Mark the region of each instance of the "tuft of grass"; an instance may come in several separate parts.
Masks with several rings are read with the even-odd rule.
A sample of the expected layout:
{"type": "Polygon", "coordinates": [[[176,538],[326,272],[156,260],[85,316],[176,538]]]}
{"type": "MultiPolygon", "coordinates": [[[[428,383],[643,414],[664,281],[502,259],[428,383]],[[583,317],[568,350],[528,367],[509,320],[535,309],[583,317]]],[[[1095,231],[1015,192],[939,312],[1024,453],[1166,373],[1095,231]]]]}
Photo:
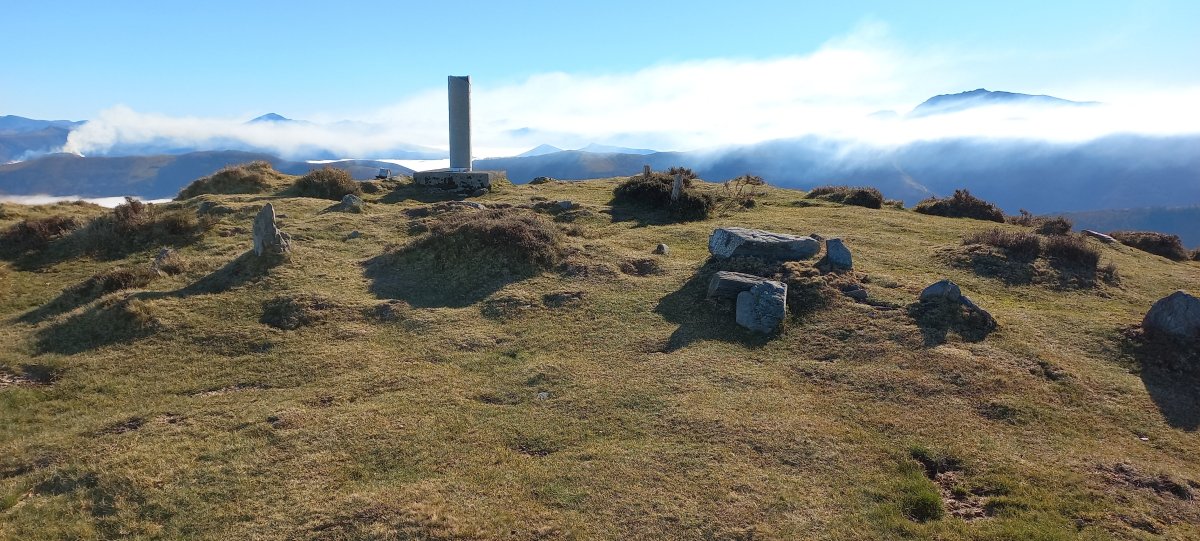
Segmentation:
{"type": "Polygon", "coordinates": [[[271,181],[281,179],[284,175],[274,170],[270,162],[263,160],[259,160],[241,164],[228,166],[209,176],[195,180],[183,189],[176,198],[176,200],[188,199],[203,194],[245,194],[268,193],[272,188],[271,181]]]}
{"type": "Polygon", "coordinates": [[[1015,231],[1007,231],[999,229],[992,229],[975,233],[964,238],[963,244],[984,244],[1000,248],[1006,251],[1010,258],[1021,260],[1032,260],[1038,256],[1041,250],[1041,242],[1038,236],[1030,233],[1015,231]]]}
{"type": "Polygon", "coordinates": [[[1049,236],[1054,235],[1069,235],[1075,224],[1068,218],[1061,216],[1048,217],[1035,215],[1024,209],[1020,209],[1018,216],[1009,216],[1005,217],[1005,222],[1012,224],[1035,228],[1036,233],[1049,236]]]}
{"type": "Polygon", "coordinates": [[[72,216],[55,215],[42,218],[25,219],[9,227],[0,234],[0,246],[3,251],[21,252],[33,249],[39,249],[45,246],[51,241],[80,227],[84,223],[79,218],[72,216]]]}
{"type": "Polygon", "coordinates": [[[276,297],[263,303],[263,312],[260,322],[276,328],[287,330],[293,330],[314,324],[324,319],[329,312],[340,308],[337,304],[326,298],[314,295],[291,295],[276,297]]]}
{"type": "Polygon", "coordinates": [[[956,218],[967,218],[999,222],[1004,222],[1004,213],[994,204],[971,195],[969,190],[961,189],[955,191],[951,197],[939,198],[932,197],[921,201],[913,208],[916,212],[924,214],[956,218]]]}
{"type": "Polygon", "coordinates": [[[1082,269],[1097,269],[1101,255],[1099,251],[1088,243],[1083,237],[1066,235],[1054,235],[1046,238],[1044,245],[1044,253],[1049,259],[1059,261],[1082,269]]]}
{"type": "Polygon", "coordinates": [[[819,199],[848,205],[852,205],[875,209],[881,209],[884,202],[884,197],[878,189],[871,187],[857,187],[837,185],[828,185],[814,188],[807,193],[805,197],[811,199],[819,199]]]}
{"type": "Polygon", "coordinates": [[[183,208],[147,204],[127,197],[126,202],[114,208],[110,214],[97,217],[72,235],[71,239],[83,253],[117,256],[154,244],[165,245],[176,245],[190,242],[208,230],[214,223],[211,217],[199,217],[193,212],[183,208]]]}
{"type": "Polygon", "coordinates": [[[293,185],[293,194],[300,197],[309,197],[327,199],[339,201],[347,194],[362,195],[362,190],[358,183],[354,181],[348,171],[327,166],[322,168],[313,170],[299,178],[293,185]]]}
{"type": "Polygon", "coordinates": [[[1116,231],[1108,234],[1123,244],[1153,254],[1161,256],[1174,261],[1184,261],[1189,259],[1189,254],[1183,246],[1180,238],[1176,235],[1172,235],[1155,232],[1139,231],[1116,231]]]}
{"type": "Polygon", "coordinates": [[[677,201],[672,201],[671,196],[674,179],[670,175],[655,173],[648,177],[638,176],[631,177],[617,186],[613,191],[614,203],[624,203],[667,210],[673,218],[683,221],[703,220],[709,217],[717,206],[717,199],[710,194],[697,192],[691,188],[692,180],[684,176],[684,187],[677,201]]]}

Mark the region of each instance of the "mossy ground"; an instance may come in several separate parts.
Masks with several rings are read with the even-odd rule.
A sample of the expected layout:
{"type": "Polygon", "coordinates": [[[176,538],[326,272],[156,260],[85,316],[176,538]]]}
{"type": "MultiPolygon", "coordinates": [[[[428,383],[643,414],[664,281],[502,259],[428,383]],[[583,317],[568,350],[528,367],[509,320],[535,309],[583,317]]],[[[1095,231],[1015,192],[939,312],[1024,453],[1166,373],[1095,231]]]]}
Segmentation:
{"type": "MultiPolygon", "coordinates": [[[[569,253],[562,268],[505,281],[472,304],[425,294],[418,306],[392,297],[373,261],[422,235],[405,211],[440,199],[402,182],[368,196],[364,214],[325,212],[328,200],[260,195],[206,195],[180,203],[191,210],[208,200],[227,208],[208,231],[175,250],[190,263],[182,274],[158,277],[145,286],[38,312],[68,289],[112,268],[150,266],[158,245],[109,258],[27,256],[0,265],[0,536],[7,538],[486,539],[1120,539],[1200,537],[1200,419],[1195,390],[1147,369],[1123,346],[1121,328],[1138,321],[1156,298],[1200,282],[1200,263],[1173,262],[1126,247],[1095,244],[1120,269],[1121,285],[1077,290],[1007,283],[950,265],[934,254],[996,223],[804,200],[800,192],[768,188],[756,205],[701,221],[674,223],[665,216],[609,213],[615,179],[509,187],[476,199],[485,204],[569,199],[582,207],[546,215],[564,226],[569,253]],[[707,234],[724,225],[842,237],[873,301],[867,305],[841,298],[793,319],[770,340],[747,334],[703,300],[707,234]],[[951,333],[934,345],[904,310],[927,284],[948,276],[999,322],[999,330],[973,343],[951,333]],[[253,213],[271,201],[294,248],[290,260],[265,264],[248,255],[253,213]],[[315,299],[320,312],[289,331],[263,323],[264,309],[280,299],[315,299]],[[1191,499],[1138,482],[1116,463],[1190,489],[1191,499]],[[953,457],[954,471],[931,471],[921,457],[953,457]],[[626,274],[621,267],[654,258],[659,272],[626,274]],[[670,245],[670,256],[650,255],[660,241],[670,245]]],[[[5,205],[0,228],[32,215],[100,213],[91,207],[28,208],[5,205]]]]}

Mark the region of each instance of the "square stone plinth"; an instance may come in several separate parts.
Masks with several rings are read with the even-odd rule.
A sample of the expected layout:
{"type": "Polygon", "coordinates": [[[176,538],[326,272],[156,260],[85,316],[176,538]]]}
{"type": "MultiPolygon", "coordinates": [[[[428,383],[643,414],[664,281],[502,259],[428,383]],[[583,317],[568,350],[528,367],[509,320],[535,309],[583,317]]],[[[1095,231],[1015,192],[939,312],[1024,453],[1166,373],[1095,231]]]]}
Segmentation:
{"type": "Polygon", "coordinates": [[[440,188],[448,190],[471,192],[482,189],[486,190],[490,188],[493,175],[493,171],[467,171],[434,170],[413,173],[413,180],[414,184],[440,188]]]}

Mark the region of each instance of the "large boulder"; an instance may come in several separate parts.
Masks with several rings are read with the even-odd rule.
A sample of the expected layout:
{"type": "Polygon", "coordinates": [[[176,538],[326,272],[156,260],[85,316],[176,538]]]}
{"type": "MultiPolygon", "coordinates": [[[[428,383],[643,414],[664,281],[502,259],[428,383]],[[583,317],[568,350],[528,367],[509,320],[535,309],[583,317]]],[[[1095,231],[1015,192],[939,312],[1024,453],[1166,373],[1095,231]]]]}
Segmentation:
{"type": "Polygon", "coordinates": [[[272,204],[267,203],[256,216],[253,227],[253,247],[255,254],[259,256],[268,255],[283,255],[290,251],[289,235],[280,231],[275,222],[275,214],[272,204]]]}
{"type": "Polygon", "coordinates": [[[820,251],[820,243],[812,238],[737,227],[728,227],[715,229],[709,238],[709,250],[712,255],[721,259],[739,256],[754,256],[766,259],[788,261],[808,259],[820,251]]]}
{"type": "Polygon", "coordinates": [[[948,279],[944,279],[929,286],[922,291],[919,297],[919,301],[944,300],[959,302],[963,298],[960,287],[948,279]]]}
{"type": "Polygon", "coordinates": [[[1200,339],[1200,299],[1182,291],[1177,291],[1155,302],[1145,316],[1143,322],[1143,328],[1147,333],[1167,335],[1186,340],[1200,339]]]}
{"type": "Polygon", "coordinates": [[[361,197],[354,194],[346,194],[341,200],[340,202],[326,209],[331,212],[338,212],[361,213],[364,208],[364,202],[361,197]]]}
{"type": "Polygon", "coordinates": [[[786,313],[786,304],[787,286],[779,281],[765,280],[750,289],[739,293],[737,297],[735,319],[738,324],[754,332],[768,334],[774,331],[784,320],[786,313]]]}
{"type": "Polygon", "coordinates": [[[740,293],[747,291],[768,279],[757,276],[729,271],[717,271],[711,279],[708,286],[707,297],[714,299],[736,299],[740,293]]]}

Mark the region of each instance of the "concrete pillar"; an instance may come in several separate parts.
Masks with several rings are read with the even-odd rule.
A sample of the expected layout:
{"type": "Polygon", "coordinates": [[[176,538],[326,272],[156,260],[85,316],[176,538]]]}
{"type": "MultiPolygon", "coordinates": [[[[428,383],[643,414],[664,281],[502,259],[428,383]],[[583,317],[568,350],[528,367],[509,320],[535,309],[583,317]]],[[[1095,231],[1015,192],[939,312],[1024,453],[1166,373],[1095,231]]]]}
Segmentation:
{"type": "Polygon", "coordinates": [[[472,167],[470,96],[470,76],[448,76],[448,83],[450,158],[450,168],[470,171],[472,167]]]}

